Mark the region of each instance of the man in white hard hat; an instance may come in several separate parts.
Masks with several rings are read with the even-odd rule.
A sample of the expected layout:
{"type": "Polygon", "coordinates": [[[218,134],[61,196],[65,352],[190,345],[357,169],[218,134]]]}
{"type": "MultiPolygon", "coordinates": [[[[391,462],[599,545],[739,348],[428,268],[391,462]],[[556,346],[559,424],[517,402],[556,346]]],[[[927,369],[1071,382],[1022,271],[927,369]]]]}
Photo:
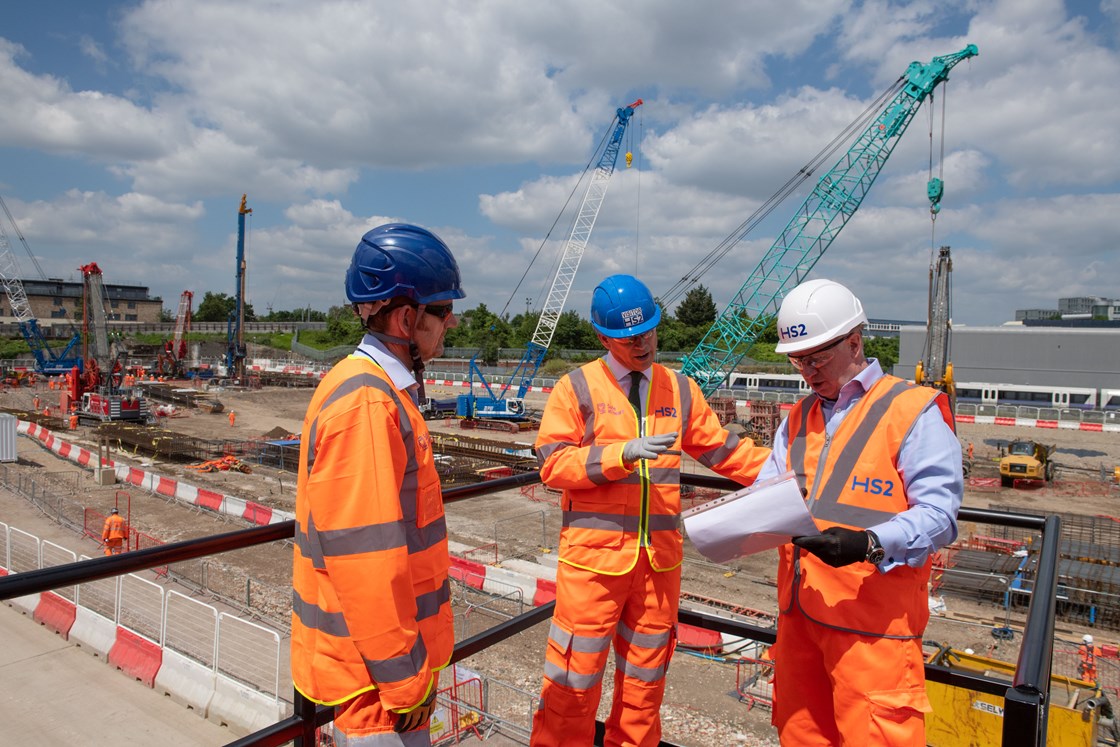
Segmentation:
{"type": "Polygon", "coordinates": [[[956,518],[963,492],[962,462],[947,396],[932,388],[916,386],[884,373],[877,360],[864,357],[862,330],[868,319],[859,300],[845,287],[830,280],[811,280],[788,293],[778,314],[779,353],[785,353],[813,390],[792,409],[774,437],[773,452],[759,479],[794,471],[821,534],[795,538],[780,550],[778,585],[780,614],[776,642],[771,652],[776,665],[773,720],[783,745],[925,745],[924,714],[931,710],[925,691],[921,640],[928,618],[928,583],[933,553],[957,538],[956,518]]]}

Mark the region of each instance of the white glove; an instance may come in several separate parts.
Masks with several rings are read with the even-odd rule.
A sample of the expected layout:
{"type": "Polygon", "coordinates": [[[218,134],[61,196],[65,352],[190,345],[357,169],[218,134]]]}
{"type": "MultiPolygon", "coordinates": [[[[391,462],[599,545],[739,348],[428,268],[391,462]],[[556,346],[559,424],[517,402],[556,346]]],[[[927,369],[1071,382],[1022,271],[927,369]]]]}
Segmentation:
{"type": "Polygon", "coordinates": [[[655,459],[676,442],[678,432],[641,437],[628,441],[624,446],[622,457],[624,463],[632,464],[641,459],[655,459]]]}

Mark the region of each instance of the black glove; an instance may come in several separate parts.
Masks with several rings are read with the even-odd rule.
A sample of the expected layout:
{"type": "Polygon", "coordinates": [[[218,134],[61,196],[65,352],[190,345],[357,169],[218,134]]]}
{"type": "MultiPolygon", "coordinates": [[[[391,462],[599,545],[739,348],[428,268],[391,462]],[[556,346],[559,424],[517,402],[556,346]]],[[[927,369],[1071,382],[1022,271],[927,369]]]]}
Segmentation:
{"type": "Polygon", "coordinates": [[[393,727],[395,733],[401,733],[416,730],[423,726],[430,718],[435,705],[435,687],[421,705],[406,713],[396,713],[396,720],[393,727]]]}
{"type": "Polygon", "coordinates": [[[870,538],[865,530],[854,530],[833,526],[823,531],[820,535],[792,537],[793,544],[815,555],[830,566],[838,568],[865,560],[870,546],[870,538]]]}

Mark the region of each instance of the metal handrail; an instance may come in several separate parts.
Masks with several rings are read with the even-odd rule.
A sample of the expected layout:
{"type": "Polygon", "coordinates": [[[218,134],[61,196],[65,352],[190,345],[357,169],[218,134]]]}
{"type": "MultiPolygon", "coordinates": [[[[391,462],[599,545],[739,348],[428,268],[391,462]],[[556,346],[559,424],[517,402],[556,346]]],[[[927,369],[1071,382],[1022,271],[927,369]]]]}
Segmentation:
{"type": "MultiPolygon", "coordinates": [[[[1055,622],[1057,575],[1061,521],[1057,516],[1040,517],[986,509],[960,508],[958,520],[1030,529],[1040,532],[1042,539],[1038,559],[1035,589],[1030,598],[1021,647],[1011,688],[1003,681],[930,663],[925,666],[926,679],[1005,698],[1002,744],[1029,747],[1044,746],[1055,622]]],[[[256,545],[294,538],[295,521],[284,522],[178,542],[118,555],[96,558],[0,577],[0,601],[256,545]]],[[[230,743],[227,747],[270,747],[292,741],[311,747],[316,727],[333,720],[333,708],[316,705],[294,692],[294,715],[230,743]]],[[[450,662],[455,663],[550,618],[555,603],[551,601],[458,643],[450,662]]],[[[772,644],[776,638],[775,630],[682,608],[679,613],[679,622],[772,644]]],[[[538,473],[532,472],[449,489],[443,492],[445,503],[541,481],[538,473]]],[[[681,484],[732,490],[741,486],[725,478],[682,473],[681,484]]],[[[673,743],[662,741],[661,747],[675,747],[673,743]]],[[[597,726],[601,741],[602,724],[597,726]]]]}

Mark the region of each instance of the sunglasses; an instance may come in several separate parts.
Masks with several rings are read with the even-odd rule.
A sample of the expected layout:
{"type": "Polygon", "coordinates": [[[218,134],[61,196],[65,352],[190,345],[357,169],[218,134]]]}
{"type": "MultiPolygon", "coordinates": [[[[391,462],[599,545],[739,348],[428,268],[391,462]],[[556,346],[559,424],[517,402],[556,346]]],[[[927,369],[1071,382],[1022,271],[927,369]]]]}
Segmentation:
{"type": "Polygon", "coordinates": [[[441,320],[445,319],[453,313],[453,304],[447,304],[443,305],[424,305],[424,313],[432,315],[441,320]]]}

